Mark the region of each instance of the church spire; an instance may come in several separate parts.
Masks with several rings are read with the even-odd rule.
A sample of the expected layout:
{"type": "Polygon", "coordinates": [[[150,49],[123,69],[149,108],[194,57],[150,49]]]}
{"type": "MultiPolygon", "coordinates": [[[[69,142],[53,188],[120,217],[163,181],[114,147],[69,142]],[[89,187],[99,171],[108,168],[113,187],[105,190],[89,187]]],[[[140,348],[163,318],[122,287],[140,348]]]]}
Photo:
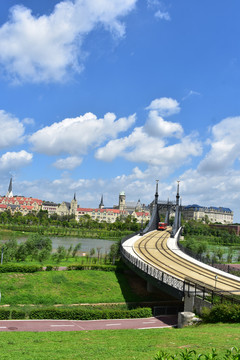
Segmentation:
{"type": "Polygon", "coordinates": [[[103,200],[103,196],[102,194],[101,199],[99,206],[99,209],[102,209],[104,206],[103,200]]]}
{"type": "Polygon", "coordinates": [[[10,181],[7,194],[6,193],[6,197],[10,197],[8,198],[13,197],[12,186],[12,179],[11,177],[10,181]]]}

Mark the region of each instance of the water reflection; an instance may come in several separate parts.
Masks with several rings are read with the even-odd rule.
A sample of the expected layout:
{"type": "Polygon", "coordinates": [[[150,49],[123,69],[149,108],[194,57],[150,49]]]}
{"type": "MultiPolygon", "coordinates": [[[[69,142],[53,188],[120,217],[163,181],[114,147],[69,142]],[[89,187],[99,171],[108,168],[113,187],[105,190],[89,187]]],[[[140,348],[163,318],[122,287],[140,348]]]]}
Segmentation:
{"type": "MultiPolygon", "coordinates": [[[[89,253],[92,248],[94,248],[96,253],[97,253],[97,248],[100,248],[100,253],[103,255],[109,252],[112,244],[116,243],[115,241],[99,239],[94,239],[84,238],[84,239],[76,237],[50,237],[52,241],[53,253],[58,247],[59,246],[63,246],[67,249],[72,245],[73,249],[78,243],[81,243],[81,247],[80,252],[83,253],[89,253]]],[[[19,243],[26,241],[26,238],[22,237],[23,238],[18,238],[17,241],[19,243]]],[[[3,242],[7,242],[5,241],[0,241],[3,242]]]]}

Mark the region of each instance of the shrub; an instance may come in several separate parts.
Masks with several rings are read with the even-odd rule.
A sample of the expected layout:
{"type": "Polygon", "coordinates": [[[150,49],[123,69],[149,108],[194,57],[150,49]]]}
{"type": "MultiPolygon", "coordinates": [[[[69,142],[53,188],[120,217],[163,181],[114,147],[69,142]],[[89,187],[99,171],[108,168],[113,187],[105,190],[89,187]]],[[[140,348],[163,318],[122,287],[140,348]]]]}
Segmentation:
{"type": "Polygon", "coordinates": [[[139,308],[130,310],[112,309],[96,309],[74,308],[58,308],[50,307],[52,308],[39,309],[31,310],[29,314],[29,319],[58,319],[81,320],[87,320],[110,319],[116,319],[133,318],[152,317],[152,312],[150,308],[139,308]]]}
{"type": "Polygon", "coordinates": [[[47,265],[46,267],[46,271],[52,271],[53,270],[53,266],[51,265],[47,265]]]}
{"type": "Polygon", "coordinates": [[[86,264],[72,264],[67,267],[67,270],[91,270],[108,271],[115,271],[117,270],[117,266],[113,265],[100,265],[94,264],[90,265],[86,264]]]}
{"type": "Polygon", "coordinates": [[[10,316],[10,310],[4,309],[0,309],[0,320],[8,320],[10,316]]]}
{"type": "Polygon", "coordinates": [[[25,319],[26,316],[25,311],[21,310],[12,310],[11,315],[11,319],[25,319]]]}
{"type": "Polygon", "coordinates": [[[37,265],[26,265],[10,264],[10,263],[8,264],[0,265],[0,273],[14,272],[19,273],[33,273],[38,271],[42,271],[42,267],[37,265]]]}
{"type": "Polygon", "coordinates": [[[240,322],[240,304],[218,304],[220,305],[216,305],[209,311],[204,311],[202,315],[203,317],[204,322],[215,323],[219,322],[228,323],[235,323],[240,322]]]}

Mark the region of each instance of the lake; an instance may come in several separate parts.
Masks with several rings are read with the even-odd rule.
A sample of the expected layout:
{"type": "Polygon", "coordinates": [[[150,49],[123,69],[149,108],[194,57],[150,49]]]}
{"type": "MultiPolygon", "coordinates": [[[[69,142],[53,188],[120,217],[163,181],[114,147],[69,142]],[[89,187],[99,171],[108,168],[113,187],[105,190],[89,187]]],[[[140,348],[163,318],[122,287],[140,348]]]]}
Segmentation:
{"type": "MultiPolygon", "coordinates": [[[[52,241],[53,252],[55,252],[59,245],[60,246],[64,246],[67,250],[71,244],[73,248],[79,243],[81,243],[81,246],[80,253],[89,253],[92,248],[96,249],[95,250],[96,255],[97,253],[97,248],[100,248],[100,254],[103,255],[107,253],[109,253],[111,245],[117,242],[116,241],[99,239],[95,239],[83,238],[85,239],[74,237],[51,237],[50,235],[50,237],[52,241]]],[[[17,239],[17,242],[20,243],[26,241],[26,238],[22,237],[17,239]]],[[[7,242],[5,241],[0,241],[3,242],[7,242]]]]}

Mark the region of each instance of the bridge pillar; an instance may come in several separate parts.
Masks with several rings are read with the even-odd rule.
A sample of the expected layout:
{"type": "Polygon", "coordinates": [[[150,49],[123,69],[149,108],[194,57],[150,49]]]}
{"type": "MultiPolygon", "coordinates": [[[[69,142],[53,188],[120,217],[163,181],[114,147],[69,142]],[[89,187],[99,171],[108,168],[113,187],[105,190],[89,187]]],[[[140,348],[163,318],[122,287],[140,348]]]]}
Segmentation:
{"type": "Polygon", "coordinates": [[[189,294],[185,293],[184,298],[184,312],[193,312],[194,308],[194,302],[195,304],[194,297],[195,299],[194,295],[189,294]]]}

